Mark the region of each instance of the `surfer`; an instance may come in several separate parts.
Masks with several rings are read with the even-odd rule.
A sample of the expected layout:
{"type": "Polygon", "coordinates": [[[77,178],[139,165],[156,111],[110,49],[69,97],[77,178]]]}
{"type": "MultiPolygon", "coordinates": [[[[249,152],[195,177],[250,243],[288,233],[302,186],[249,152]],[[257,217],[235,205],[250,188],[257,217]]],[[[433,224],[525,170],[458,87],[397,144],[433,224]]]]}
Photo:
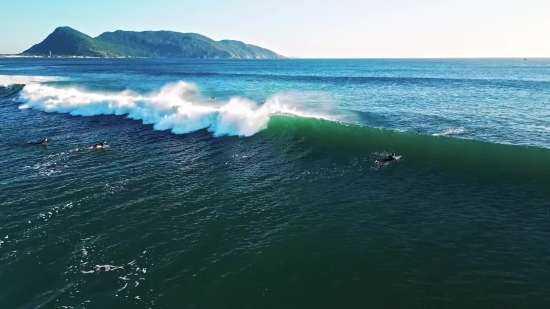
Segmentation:
{"type": "Polygon", "coordinates": [[[399,160],[400,156],[396,156],[395,152],[392,152],[387,158],[380,160],[376,160],[375,163],[381,165],[379,164],[387,163],[393,161],[399,160]]]}
{"type": "Polygon", "coordinates": [[[94,147],[93,145],[92,148],[105,148],[107,146],[107,142],[105,139],[102,143],[98,144],[97,143],[94,147]]]}
{"type": "Polygon", "coordinates": [[[389,162],[394,160],[398,160],[397,159],[395,155],[395,152],[394,152],[391,154],[386,158],[381,161],[384,162],[389,162]]]}
{"type": "Polygon", "coordinates": [[[32,145],[46,145],[48,144],[48,140],[46,137],[44,140],[37,142],[30,142],[32,141],[27,142],[27,144],[32,145]]]}

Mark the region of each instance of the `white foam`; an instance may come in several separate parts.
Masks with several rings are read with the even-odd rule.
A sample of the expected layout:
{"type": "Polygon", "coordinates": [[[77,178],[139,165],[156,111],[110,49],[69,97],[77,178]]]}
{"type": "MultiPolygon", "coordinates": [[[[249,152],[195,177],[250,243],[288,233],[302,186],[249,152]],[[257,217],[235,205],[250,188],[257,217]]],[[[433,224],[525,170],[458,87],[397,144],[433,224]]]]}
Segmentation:
{"type": "Polygon", "coordinates": [[[64,80],[60,77],[50,76],[33,76],[11,75],[0,75],[0,86],[7,86],[15,84],[24,84],[26,85],[46,82],[64,80]]]}
{"type": "Polygon", "coordinates": [[[123,266],[104,265],[103,265],[96,265],[96,271],[99,272],[103,269],[107,272],[110,271],[118,270],[119,269],[123,269],[123,266]]]}
{"type": "Polygon", "coordinates": [[[442,136],[455,135],[459,135],[467,133],[467,131],[466,129],[461,127],[462,128],[449,128],[444,131],[445,132],[433,134],[435,136],[442,136]]]}
{"type": "Polygon", "coordinates": [[[160,91],[146,95],[141,95],[128,91],[117,93],[96,93],[74,88],[59,88],[38,84],[26,85],[21,94],[21,98],[26,101],[19,109],[30,108],[48,112],[68,113],[72,115],[86,116],[105,115],[125,115],[129,118],[141,121],[145,124],[153,124],[156,130],[169,130],[177,134],[184,134],[206,128],[216,136],[232,135],[237,136],[250,136],[265,128],[271,116],[279,114],[328,119],[327,117],[297,110],[281,102],[277,96],[273,97],[262,104],[258,104],[247,99],[235,97],[223,102],[212,103],[200,96],[196,87],[192,84],[181,81],[176,83],[164,86],[160,91]]]}

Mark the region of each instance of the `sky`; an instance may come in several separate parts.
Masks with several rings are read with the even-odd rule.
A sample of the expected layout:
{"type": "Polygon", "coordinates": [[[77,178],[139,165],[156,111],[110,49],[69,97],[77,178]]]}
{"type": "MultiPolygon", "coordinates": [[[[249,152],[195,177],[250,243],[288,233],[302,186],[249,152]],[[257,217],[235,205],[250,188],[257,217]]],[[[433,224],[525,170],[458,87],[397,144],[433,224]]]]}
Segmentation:
{"type": "Polygon", "coordinates": [[[199,33],[216,40],[233,39],[265,47],[285,56],[305,58],[419,58],[506,57],[550,57],[550,0],[458,0],[454,1],[434,0],[269,0],[153,0],[100,0],[86,1],[64,0],[5,0],[0,6],[0,54],[19,53],[40,42],[58,26],[68,26],[94,37],[106,31],[125,30],[139,31],[150,30],[167,30],[199,33]]]}

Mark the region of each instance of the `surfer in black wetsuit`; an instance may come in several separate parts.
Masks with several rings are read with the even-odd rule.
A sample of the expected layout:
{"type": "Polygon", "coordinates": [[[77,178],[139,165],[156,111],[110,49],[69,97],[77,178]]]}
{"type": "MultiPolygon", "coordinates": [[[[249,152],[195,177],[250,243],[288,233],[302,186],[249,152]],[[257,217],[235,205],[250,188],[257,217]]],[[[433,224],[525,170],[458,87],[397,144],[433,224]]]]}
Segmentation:
{"type": "Polygon", "coordinates": [[[27,144],[32,145],[47,145],[48,141],[48,140],[46,137],[45,139],[39,142],[30,142],[32,141],[27,142],[27,144]]]}
{"type": "Polygon", "coordinates": [[[390,154],[387,158],[386,158],[381,161],[383,162],[389,162],[395,160],[396,160],[395,153],[390,154]]]}
{"type": "Polygon", "coordinates": [[[107,145],[107,141],[105,139],[102,143],[98,144],[97,143],[94,147],[93,145],[93,148],[103,148],[107,145]]]}
{"type": "Polygon", "coordinates": [[[376,159],[375,164],[380,165],[384,163],[388,163],[389,162],[398,160],[398,159],[395,154],[395,152],[391,154],[386,158],[381,160],[377,160],[376,159]]]}

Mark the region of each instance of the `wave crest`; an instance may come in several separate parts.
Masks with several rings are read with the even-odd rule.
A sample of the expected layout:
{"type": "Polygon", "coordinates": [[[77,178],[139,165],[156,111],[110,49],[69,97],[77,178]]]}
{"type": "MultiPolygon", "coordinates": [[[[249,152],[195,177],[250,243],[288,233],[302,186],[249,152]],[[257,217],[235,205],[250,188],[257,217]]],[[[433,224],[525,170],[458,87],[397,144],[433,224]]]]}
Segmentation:
{"type": "Polygon", "coordinates": [[[20,108],[30,108],[48,112],[68,113],[72,115],[86,116],[105,115],[125,115],[129,118],[141,121],[145,124],[153,124],[156,130],[170,130],[178,135],[203,129],[207,129],[216,136],[230,135],[241,136],[250,136],[265,128],[271,116],[277,114],[285,114],[303,117],[326,118],[322,116],[303,112],[282,103],[276,95],[260,105],[252,101],[242,98],[233,98],[224,102],[213,103],[201,97],[197,87],[190,83],[181,81],[176,83],[166,85],[160,91],[146,95],[137,94],[130,91],[125,91],[118,93],[95,93],[76,88],[59,88],[38,84],[31,84],[26,86],[21,94],[21,98],[26,101],[20,108]]]}
{"type": "Polygon", "coordinates": [[[62,77],[50,76],[33,76],[13,75],[0,75],[0,86],[7,86],[15,84],[29,84],[56,81],[62,80],[62,77]]]}
{"type": "Polygon", "coordinates": [[[433,134],[433,136],[445,136],[456,135],[460,135],[468,133],[468,132],[465,128],[461,127],[459,128],[447,128],[444,132],[438,133],[433,134]]]}

